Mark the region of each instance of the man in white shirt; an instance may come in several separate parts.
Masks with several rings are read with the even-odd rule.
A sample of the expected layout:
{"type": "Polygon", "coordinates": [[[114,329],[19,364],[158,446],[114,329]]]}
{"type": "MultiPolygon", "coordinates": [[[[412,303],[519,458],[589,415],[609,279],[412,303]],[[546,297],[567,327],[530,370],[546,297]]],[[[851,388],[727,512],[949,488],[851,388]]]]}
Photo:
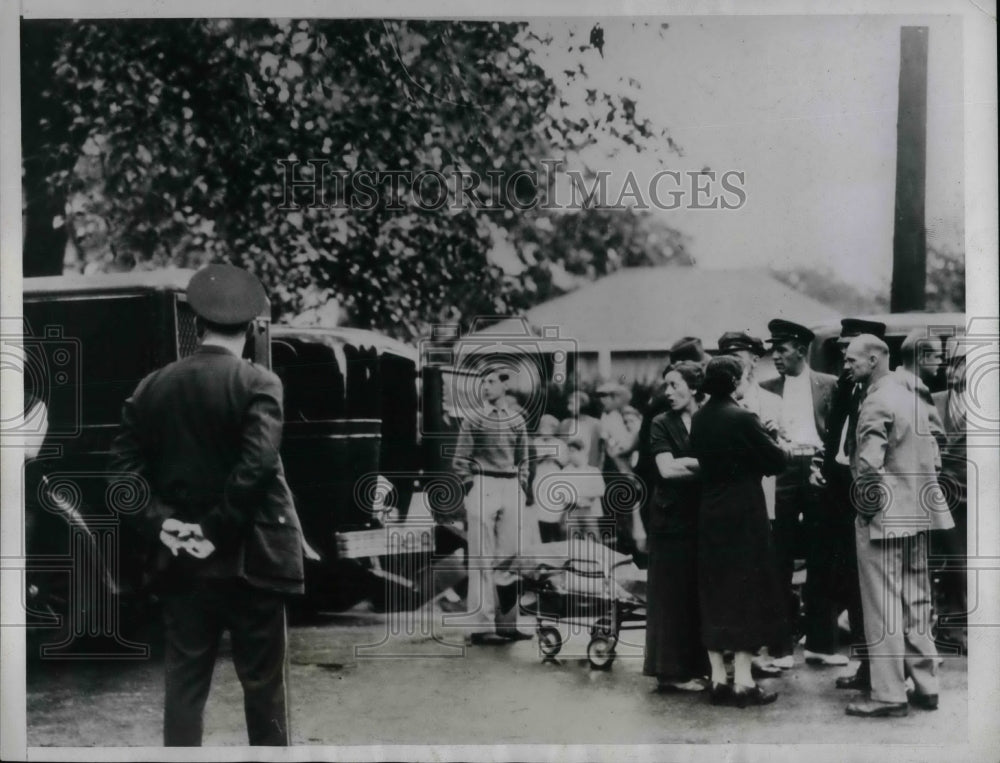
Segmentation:
{"type": "Polygon", "coordinates": [[[778,435],[795,453],[784,472],[777,476],[775,508],[774,535],[780,575],[788,596],[788,634],[781,642],[768,647],[777,667],[790,668],[794,663],[793,651],[799,604],[792,587],[795,560],[804,556],[807,560],[806,609],[806,657],[809,662],[833,665],[847,664],[847,656],[836,654],[837,642],[836,622],[830,623],[824,612],[826,597],[823,592],[829,583],[829,574],[822,549],[822,508],[818,500],[818,491],[809,481],[811,460],[822,448],[827,414],[837,377],[816,372],[809,367],[806,358],[815,334],[806,327],[779,318],[768,323],[775,367],[781,376],[761,383],[761,388],[782,398],[778,435]]]}

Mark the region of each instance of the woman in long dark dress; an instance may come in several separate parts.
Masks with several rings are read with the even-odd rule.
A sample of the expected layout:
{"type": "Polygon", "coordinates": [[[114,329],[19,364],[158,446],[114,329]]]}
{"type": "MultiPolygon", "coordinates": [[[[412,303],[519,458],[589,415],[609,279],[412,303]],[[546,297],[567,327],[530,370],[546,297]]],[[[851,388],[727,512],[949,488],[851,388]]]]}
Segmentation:
{"type": "Polygon", "coordinates": [[[664,394],[670,409],[658,415],[651,421],[648,448],[656,467],[655,486],[649,508],[649,555],[646,641],[644,673],[658,677],[658,690],[702,691],[708,666],[700,634],[697,576],[697,521],[700,490],[698,461],[690,452],[689,437],[692,417],[698,409],[698,394],[704,375],[701,365],[685,360],[671,367],[665,375],[664,394]]]}
{"type": "Polygon", "coordinates": [[[711,698],[714,703],[743,705],[772,703],[778,695],[756,685],[751,674],[751,653],[780,636],[784,626],[783,597],[775,563],[761,476],[778,473],[785,467],[785,454],[755,414],[739,406],[732,397],[742,377],[742,363],[735,357],[718,357],[709,362],[702,391],[712,396],[692,419],[691,446],[701,468],[702,488],[698,527],[698,573],[703,641],[711,664],[711,698]],[[726,650],[735,652],[733,686],[728,687],[723,654],[726,650]]]}

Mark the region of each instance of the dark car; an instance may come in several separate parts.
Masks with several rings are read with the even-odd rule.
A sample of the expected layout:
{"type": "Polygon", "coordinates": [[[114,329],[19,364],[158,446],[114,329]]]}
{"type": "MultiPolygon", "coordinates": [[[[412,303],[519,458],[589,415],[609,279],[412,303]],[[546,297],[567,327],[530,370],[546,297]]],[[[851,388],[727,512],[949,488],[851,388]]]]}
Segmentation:
{"type": "MultiPolygon", "coordinates": [[[[27,555],[26,613],[30,631],[41,635],[46,657],[60,657],[96,648],[117,656],[141,655],[145,647],[124,637],[124,621],[144,618],[149,597],[140,591],[141,563],[122,516],[141,502],[143,486],[107,472],[111,443],[118,429],[123,402],[147,373],[192,353],[198,344],[194,315],[184,293],[193,271],[178,269],[88,276],[74,275],[24,279],[24,334],[9,339],[23,346],[26,391],[46,404],[49,426],[39,455],[25,464],[27,555]]],[[[384,549],[370,543],[365,559],[343,552],[365,532],[385,546],[386,509],[397,507],[395,519],[404,519],[419,470],[417,363],[414,349],[376,333],[346,329],[322,330],[272,327],[267,317],[254,321],[243,356],[277,371],[285,384],[285,427],[282,450],[289,483],[296,498],[307,544],[307,608],[345,608],[363,598],[386,598],[384,582],[395,565],[384,549]],[[380,497],[377,485],[391,484],[390,494],[380,497]]]]}
{"type": "MultiPolygon", "coordinates": [[[[120,422],[122,404],[146,374],[193,351],[197,345],[194,314],[186,300],[185,289],[193,271],[175,269],[137,273],[25,278],[23,286],[23,353],[26,391],[47,406],[48,424],[40,454],[24,465],[27,558],[26,617],[32,632],[41,632],[46,657],[67,657],[106,652],[116,657],[144,654],[144,646],[129,641],[122,629],[124,611],[142,600],[134,596],[141,576],[134,544],[121,520],[141,500],[143,485],[123,479],[110,489],[107,467],[111,443],[120,422]]],[[[255,320],[243,353],[248,359],[270,365],[269,320],[255,320]]]]}
{"type": "Polygon", "coordinates": [[[399,573],[402,566],[413,568],[412,559],[403,564],[397,557],[413,553],[428,554],[434,544],[430,528],[417,528],[418,548],[395,549],[401,553],[390,553],[390,533],[396,529],[414,529],[405,523],[415,487],[423,475],[418,416],[419,372],[415,348],[372,331],[340,327],[308,328],[273,326],[271,338],[273,365],[285,387],[285,420],[282,455],[307,539],[316,553],[307,562],[307,604],[314,609],[341,609],[367,598],[380,606],[393,597],[402,606],[417,589],[411,576],[399,573]]]}

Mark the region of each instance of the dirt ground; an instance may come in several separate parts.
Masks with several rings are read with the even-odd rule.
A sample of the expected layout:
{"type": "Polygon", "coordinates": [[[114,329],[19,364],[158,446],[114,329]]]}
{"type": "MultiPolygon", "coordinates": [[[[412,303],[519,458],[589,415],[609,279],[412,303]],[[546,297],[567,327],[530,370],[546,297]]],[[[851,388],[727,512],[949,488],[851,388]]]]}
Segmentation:
{"type": "MultiPolygon", "coordinates": [[[[357,609],[291,628],[290,687],[293,738],[296,745],[568,743],[585,744],[638,744],[680,742],[785,742],[796,740],[836,743],[882,742],[947,744],[963,741],[968,735],[967,657],[948,657],[941,665],[941,708],[934,713],[912,709],[908,718],[888,720],[857,719],[845,715],[844,706],[857,695],[832,688],[840,669],[812,667],[801,662],[781,678],[765,682],[781,694],[773,706],[740,710],[709,706],[706,695],[663,695],[655,693],[652,679],[641,675],[642,630],[623,632],[617,658],[610,671],[592,671],[585,660],[586,634],[570,635],[557,661],[540,660],[537,639],[498,646],[462,647],[461,631],[435,611],[433,620],[403,621],[357,609]]],[[[157,746],[161,744],[163,664],[155,655],[142,661],[30,662],[27,679],[28,742],[32,746],[157,746]]],[[[216,669],[205,718],[205,745],[246,745],[240,686],[225,648],[216,669]]]]}

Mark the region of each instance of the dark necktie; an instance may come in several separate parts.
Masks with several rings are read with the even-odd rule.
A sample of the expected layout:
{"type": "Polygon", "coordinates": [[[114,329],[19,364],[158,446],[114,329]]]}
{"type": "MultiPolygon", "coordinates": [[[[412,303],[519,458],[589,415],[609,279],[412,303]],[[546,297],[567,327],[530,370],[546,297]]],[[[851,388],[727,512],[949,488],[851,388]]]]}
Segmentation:
{"type": "Polygon", "coordinates": [[[845,454],[849,457],[853,454],[856,449],[857,426],[858,422],[860,406],[863,399],[863,389],[860,384],[856,384],[851,393],[847,432],[845,440],[845,454]]]}

